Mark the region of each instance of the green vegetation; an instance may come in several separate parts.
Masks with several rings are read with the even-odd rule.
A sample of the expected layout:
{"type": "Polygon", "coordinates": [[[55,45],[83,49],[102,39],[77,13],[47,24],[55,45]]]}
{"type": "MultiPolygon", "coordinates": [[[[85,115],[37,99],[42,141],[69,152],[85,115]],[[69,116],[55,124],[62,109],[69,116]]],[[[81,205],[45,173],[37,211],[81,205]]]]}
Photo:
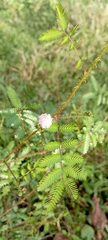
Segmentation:
{"type": "MultiPolygon", "coordinates": [[[[108,62],[107,58],[108,46],[108,5],[107,1],[76,1],[72,0],[64,1],[48,0],[29,0],[9,1],[3,0],[0,4],[0,104],[0,223],[0,240],[13,239],[33,240],[52,239],[58,231],[62,231],[71,240],[92,240],[95,235],[96,230],[90,221],[89,213],[90,209],[93,205],[92,196],[100,198],[100,204],[105,213],[108,214],[108,176],[107,174],[108,164],[108,78],[107,68],[108,62]],[[38,123],[38,117],[43,113],[50,113],[53,119],[53,124],[47,129],[42,129],[38,123]]],[[[107,225],[102,232],[104,240],[108,239],[107,225]]]]}

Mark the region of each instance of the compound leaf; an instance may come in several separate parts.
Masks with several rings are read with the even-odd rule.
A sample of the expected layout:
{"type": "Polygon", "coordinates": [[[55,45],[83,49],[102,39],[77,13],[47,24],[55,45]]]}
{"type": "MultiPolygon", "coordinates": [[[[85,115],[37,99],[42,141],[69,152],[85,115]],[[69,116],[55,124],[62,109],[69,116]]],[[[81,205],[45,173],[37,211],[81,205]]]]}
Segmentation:
{"type": "Polygon", "coordinates": [[[77,199],[78,195],[78,190],[76,185],[74,181],[70,178],[66,178],[65,181],[65,188],[67,193],[72,200],[72,196],[74,199],[77,199]]]}
{"type": "Polygon", "coordinates": [[[78,142],[76,139],[72,140],[74,139],[70,139],[63,141],[61,144],[61,146],[64,148],[70,148],[75,146],[79,143],[78,142]]]}
{"type": "Polygon", "coordinates": [[[48,31],[41,33],[44,35],[39,38],[40,41],[44,41],[48,42],[58,39],[62,37],[63,33],[61,30],[55,29],[49,29],[51,30],[46,30],[48,31]]]}
{"type": "Polygon", "coordinates": [[[68,36],[65,36],[63,39],[63,40],[60,45],[61,46],[66,44],[70,41],[68,36]]]}
{"type": "Polygon", "coordinates": [[[56,4],[56,9],[57,19],[58,23],[63,30],[65,31],[67,29],[68,25],[68,21],[67,16],[61,4],[56,4]]]}
{"type": "Polygon", "coordinates": [[[64,189],[64,185],[62,180],[61,180],[55,184],[54,185],[53,192],[50,192],[51,196],[51,199],[47,210],[50,211],[55,207],[59,200],[62,194],[64,189]]]}
{"type": "Polygon", "coordinates": [[[60,154],[53,154],[49,155],[43,158],[40,162],[39,166],[42,167],[50,167],[50,166],[55,164],[60,161],[61,157],[60,154]]]}
{"type": "Polygon", "coordinates": [[[20,108],[21,106],[21,102],[17,94],[13,88],[12,87],[8,87],[7,89],[7,93],[10,100],[12,104],[15,108],[20,108]]]}
{"type": "Polygon", "coordinates": [[[60,178],[62,174],[62,170],[60,168],[56,168],[58,169],[55,169],[47,175],[44,177],[42,179],[39,184],[38,189],[38,191],[42,191],[49,187],[50,186],[54,183],[58,181],[60,178]]]}
{"type": "Polygon", "coordinates": [[[47,150],[51,151],[52,149],[52,151],[58,149],[60,147],[60,143],[56,141],[52,142],[50,142],[46,144],[45,143],[44,149],[47,150]]]}
{"type": "Polygon", "coordinates": [[[67,153],[62,156],[62,157],[64,161],[65,161],[67,165],[72,165],[70,166],[77,164],[82,163],[84,160],[82,156],[80,154],[76,153],[70,154],[71,153],[67,153]]]}
{"type": "Polygon", "coordinates": [[[70,132],[74,132],[72,131],[77,130],[77,126],[75,124],[71,123],[70,124],[66,124],[62,125],[59,127],[59,131],[64,133],[67,132],[67,133],[70,132]]]}
{"type": "Polygon", "coordinates": [[[86,173],[80,168],[76,166],[72,167],[68,166],[69,167],[65,167],[64,172],[67,177],[69,176],[70,177],[77,180],[85,180],[86,178],[86,173]]]}

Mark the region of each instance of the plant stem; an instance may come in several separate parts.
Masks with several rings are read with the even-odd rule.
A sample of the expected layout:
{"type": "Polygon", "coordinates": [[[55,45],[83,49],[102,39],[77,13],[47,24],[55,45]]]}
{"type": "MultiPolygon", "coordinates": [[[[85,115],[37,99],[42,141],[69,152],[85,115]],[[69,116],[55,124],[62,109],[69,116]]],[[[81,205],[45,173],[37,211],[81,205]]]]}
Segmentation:
{"type": "Polygon", "coordinates": [[[93,62],[87,71],[85,71],[83,77],[82,77],[74,88],[70,95],[69,96],[66,100],[59,108],[53,116],[53,118],[57,118],[57,117],[67,104],[71,99],[76,92],[78,90],[82,83],[84,83],[89,75],[93,69],[97,64],[100,60],[105,51],[107,50],[108,46],[108,41],[104,46],[103,48],[97,57],[93,62]]]}

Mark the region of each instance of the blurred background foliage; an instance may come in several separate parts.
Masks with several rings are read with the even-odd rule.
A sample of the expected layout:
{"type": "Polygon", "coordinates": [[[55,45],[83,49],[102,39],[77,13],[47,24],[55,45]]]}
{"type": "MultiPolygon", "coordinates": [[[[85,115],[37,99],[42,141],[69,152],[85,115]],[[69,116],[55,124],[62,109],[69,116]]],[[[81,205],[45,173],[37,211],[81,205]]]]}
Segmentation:
{"type": "MultiPolygon", "coordinates": [[[[0,3],[0,109],[11,107],[6,92],[6,88],[9,84],[17,91],[23,104],[26,108],[35,112],[37,114],[46,113],[54,114],[57,109],[67,97],[72,90],[76,83],[95,58],[108,39],[108,4],[107,0],[100,1],[86,0],[66,0],[58,1],[63,5],[68,16],[71,27],[77,25],[79,26],[77,34],[81,40],[78,47],[78,51],[69,51],[67,45],[62,49],[53,43],[40,43],[38,40],[43,31],[56,26],[56,21],[55,8],[56,0],[1,0],[0,3]],[[82,69],[76,69],[75,65],[79,56],[85,59],[82,69]]],[[[88,153],[86,157],[88,164],[88,170],[91,174],[91,178],[80,186],[80,196],[78,201],[71,206],[67,198],[59,205],[55,211],[48,214],[42,209],[46,203],[46,198],[44,192],[42,195],[38,193],[25,203],[14,208],[14,210],[1,219],[1,228],[0,232],[1,240],[8,239],[27,239],[32,240],[51,239],[56,232],[62,230],[72,239],[77,240],[86,238],[81,237],[81,229],[87,221],[87,216],[91,202],[91,197],[95,192],[101,199],[101,203],[106,203],[103,207],[106,213],[108,213],[108,184],[107,177],[108,165],[107,161],[108,153],[108,143],[96,147],[93,151],[88,153]],[[49,238],[45,237],[49,234],[49,238]]],[[[68,116],[72,113],[83,113],[90,110],[94,116],[94,121],[103,120],[107,117],[108,111],[108,62],[107,53],[105,53],[100,62],[89,77],[84,85],[80,89],[72,100],[64,110],[63,114],[68,116]]],[[[12,189],[11,196],[8,196],[6,205],[9,206],[18,200],[16,189],[12,189]]],[[[3,129],[2,131],[2,137],[0,141],[2,150],[9,143],[12,129],[9,132],[10,136],[3,136],[3,129]]],[[[28,191],[33,188],[40,178],[39,173],[35,181],[29,173],[28,182],[29,186],[28,191]]],[[[0,202],[1,213],[7,208],[0,202]]],[[[107,233],[104,233],[104,238],[108,239],[107,233]]],[[[7,147],[11,149],[11,145],[7,147]]]]}

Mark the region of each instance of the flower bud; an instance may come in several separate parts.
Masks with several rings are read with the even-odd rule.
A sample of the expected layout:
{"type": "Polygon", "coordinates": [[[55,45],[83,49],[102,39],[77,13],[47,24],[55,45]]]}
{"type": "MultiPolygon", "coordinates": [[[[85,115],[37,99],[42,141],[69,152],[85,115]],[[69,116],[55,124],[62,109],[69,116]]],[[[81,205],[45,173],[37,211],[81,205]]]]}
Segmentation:
{"type": "Polygon", "coordinates": [[[41,127],[41,128],[45,129],[43,128],[49,128],[52,124],[52,118],[50,114],[45,113],[45,114],[40,115],[38,119],[38,122],[41,127]]]}

